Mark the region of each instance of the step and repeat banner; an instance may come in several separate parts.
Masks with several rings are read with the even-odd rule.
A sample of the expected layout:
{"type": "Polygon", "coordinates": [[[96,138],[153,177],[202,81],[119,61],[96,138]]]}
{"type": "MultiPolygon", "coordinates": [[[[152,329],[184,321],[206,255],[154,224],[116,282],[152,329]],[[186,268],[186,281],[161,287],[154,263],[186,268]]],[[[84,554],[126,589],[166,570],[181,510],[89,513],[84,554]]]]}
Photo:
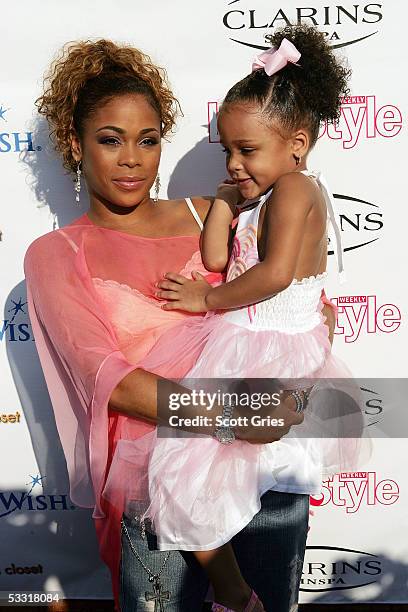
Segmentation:
{"type": "Polygon", "coordinates": [[[172,140],[164,144],[161,168],[162,198],[213,194],[217,184],[225,175],[225,164],[214,119],[226,89],[249,72],[254,55],[265,47],[265,35],[288,23],[312,23],[322,30],[338,53],[346,56],[353,70],[350,96],[343,100],[341,117],[337,125],[322,125],[318,143],[310,156],[309,168],[323,171],[335,195],[340,216],[348,283],[339,285],[333,256],[329,258],[327,294],[339,305],[334,350],[358,377],[365,377],[366,426],[373,433],[374,447],[370,461],[355,473],[342,473],[323,483],[322,495],[311,498],[308,544],[303,570],[300,601],[306,603],[408,602],[408,539],[406,444],[403,426],[399,437],[395,437],[395,411],[406,405],[406,394],[395,395],[397,380],[406,377],[407,324],[406,253],[407,238],[406,163],[406,3],[402,0],[379,2],[280,2],[276,0],[215,0],[138,3],[129,0],[88,2],[43,0],[40,4],[25,0],[2,7],[3,30],[0,40],[0,171],[1,175],[0,240],[0,296],[3,313],[0,328],[0,542],[0,591],[27,590],[61,590],[67,598],[111,598],[109,573],[99,559],[91,512],[74,506],[69,497],[66,467],[28,316],[22,263],[27,246],[38,236],[69,223],[88,209],[84,196],[77,208],[72,178],[65,173],[49,142],[47,124],[37,116],[33,101],[40,95],[43,73],[61,46],[68,41],[103,37],[137,46],[165,68],[184,111],[172,140]]]}

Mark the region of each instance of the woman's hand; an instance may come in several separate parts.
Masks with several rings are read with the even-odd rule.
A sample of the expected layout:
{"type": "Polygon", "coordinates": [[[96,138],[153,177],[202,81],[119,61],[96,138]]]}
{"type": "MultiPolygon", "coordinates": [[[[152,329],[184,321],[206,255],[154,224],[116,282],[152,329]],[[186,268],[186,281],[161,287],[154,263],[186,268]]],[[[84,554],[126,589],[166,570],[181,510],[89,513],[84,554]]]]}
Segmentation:
{"type": "MultiPolygon", "coordinates": [[[[261,426],[258,425],[254,426],[248,425],[244,427],[240,427],[234,428],[235,432],[237,438],[244,440],[252,444],[263,444],[278,441],[284,436],[288,434],[292,426],[301,424],[304,420],[304,416],[303,412],[296,412],[296,402],[289,392],[283,392],[282,399],[280,405],[273,409],[273,411],[267,408],[260,411],[257,415],[261,418],[270,417],[274,419],[281,419],[283,424],[274,426],[269,425],[261,426]]],[[[236,413],[239,414],[239,408],[236,413]]]]}
{"type": "Polygon", "coordinates": [[[332,306],[325,303],[323,308],[322,313],[325,318],[325,323],[329,329],[329,340],[332,345],[333,343],[334,335],[334,331],[336,323],[336,314],[332,306]]]}
{"type": "Polygon", "coordinates": [[[155,293],[156,297],[169,301],[162,305],[162,309],[167,310],[179,310],[196,313],[207,312],[209,309],[206,302],[206,298],[212,287],[199,272],[192,272],[193,281],[177,273],[169,272],[165,274],[165,279],[158,282],[157,286],[160,290],[155,293]]]}

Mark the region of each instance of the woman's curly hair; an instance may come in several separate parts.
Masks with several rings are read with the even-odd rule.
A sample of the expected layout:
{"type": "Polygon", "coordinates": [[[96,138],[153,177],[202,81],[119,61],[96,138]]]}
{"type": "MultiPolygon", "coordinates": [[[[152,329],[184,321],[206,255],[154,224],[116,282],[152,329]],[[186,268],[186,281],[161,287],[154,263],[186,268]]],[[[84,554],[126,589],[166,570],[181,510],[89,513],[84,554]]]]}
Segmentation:
{"type": "Polygon", "coordinates": [[[283,27],[265,38],[274,47],[278,47],[284,37],[291,41],[301,54],[298,65],[288,63],[286,67],[271,76],[267,75],[263,68],[254,71],[232,87],[226,95],[221,110],[231,104],[244,102],[255,103],[269,119],[276,120],[288,133],[302,127],[308,129],[311,137],[311,147],[315,144],[318,137],[320,122],[325,121],[334,122],[339,118],[341,110],[341,98],[349,94],[348,83],[351,73],[350,68],[337,58],[326,40],[325,35],[313,26],[299,25],[283,27]]]}
{"type": "Polygon", "coordinates": [[[165,70],[155,66],[149,56],[130,46],[116,44],[109,40],[102,39],[95,41],[70,42],[66,44],[59,55],[53,62],[44,79],[44,93],[35,102],[39,112],[46,117],[50,125],[55,147],[62,155],[64,166],[69,170],[75,170],[77,165],[71,153],[71,136],[75,132],[82,137],[86,119],[99,108],[101,104],[118,95],[131,94],[139,94],[144,95],[160,117],[163,137],[171,131],[180,108],[179,103],[170,90],[165,70]]]}

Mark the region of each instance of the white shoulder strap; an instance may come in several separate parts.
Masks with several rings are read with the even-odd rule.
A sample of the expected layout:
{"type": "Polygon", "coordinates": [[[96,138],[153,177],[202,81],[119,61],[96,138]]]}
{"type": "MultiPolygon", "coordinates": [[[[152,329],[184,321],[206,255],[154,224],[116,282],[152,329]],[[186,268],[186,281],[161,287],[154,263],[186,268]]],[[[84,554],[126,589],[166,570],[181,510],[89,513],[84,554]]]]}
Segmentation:
{"type": "Polygon", "coordinates": [[[343,284],[346,280],[346,276],[344,268],[343,250],[340,227],[337,221],[338,214],[337,214],[335,202],[326,180],[320,172],[310,173],[315,177],[321,188],[327,207],[329,217],[334,234],[336,243],[336,250],[335,250],[337,261],[340,283],[343,284]]]}
{"type": "Polygon", "coordinates": [[[203,224],[200,217],[197,212],[192,202],[191,198],[185,198],[185,200],[192,214],[200,228],[201,232],[203,229],[203,224]]]}
{"type": "Polygon", "coordinates": [[[79,248],[73,241],[66,233],[64,230],[60,229],[57,230],[59,233],[59,234],[64,236],[64,237],[70,245],[75,253],[77,253],[79,249],[79,248]]]}

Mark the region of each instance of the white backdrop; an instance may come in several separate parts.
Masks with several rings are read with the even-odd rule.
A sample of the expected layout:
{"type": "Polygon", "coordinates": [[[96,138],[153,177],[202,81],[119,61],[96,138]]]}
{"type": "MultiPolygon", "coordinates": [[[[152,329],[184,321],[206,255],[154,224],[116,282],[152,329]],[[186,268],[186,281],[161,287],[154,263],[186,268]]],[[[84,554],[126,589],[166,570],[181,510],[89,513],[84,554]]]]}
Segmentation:
{"type": "MultiPolygon", "coordinates": [[[[225,176],[223,154],[219,145],[214,120],[217,104],[230,86],[248,72],[256,49],[264,44],[264,34],[289,21],[315,22],[347,58],[353,69],[351,98],[345,100],[339,126],[324,127],[308,167],[325,171],[343,216],[343,235],[348,283],[339,287],[332,256],[327,294],[338,300],[339,312],[334,351],[346,360],[355,374],[372,379],[366,389],[368,427],[375,428],[392,418],[392,401],[375,379],[406,376],[404,348],[407,342],[405,269],[407,211],[404,199],[407,89],[405,71],[406,1],[396,0],[379,3],[289,2],[280,4],[277,0],[219,0],[136,3],[129,0],[88,2],[42,0],[41,4],[22,0],[2,8],[0,115],[0,160],[2,205],[0,211],[1,301],[4,321],[0,325],[1,396],[0,401],[0,590],[62,590],[66,597],[111,597],[108,572],[98,559],[95,533],[89,511],[73,507],[69,499],[65,464],[38,359],[27,312],[22,263],[27,246],[37,237],[72,220],[87,210],[86,202],[76,209],[72,184],[49,145],[46,125],[37,117],[33,103],[41,91],[41,78],[52,57],[66,41],[102,37],[133,44],[151,55],[158,64],[165,66],[185,113],[170,144],[165,144],[161,169],[163,198],[213,193],[217,182],[225,176]]],[[[407,503],[406,440],[402,439],[376,439],[373,458],[358,474],[342,474],[324,485],[322,497],[311,500],[310,527],[300,602],[407,602],[407,503]]]]}

